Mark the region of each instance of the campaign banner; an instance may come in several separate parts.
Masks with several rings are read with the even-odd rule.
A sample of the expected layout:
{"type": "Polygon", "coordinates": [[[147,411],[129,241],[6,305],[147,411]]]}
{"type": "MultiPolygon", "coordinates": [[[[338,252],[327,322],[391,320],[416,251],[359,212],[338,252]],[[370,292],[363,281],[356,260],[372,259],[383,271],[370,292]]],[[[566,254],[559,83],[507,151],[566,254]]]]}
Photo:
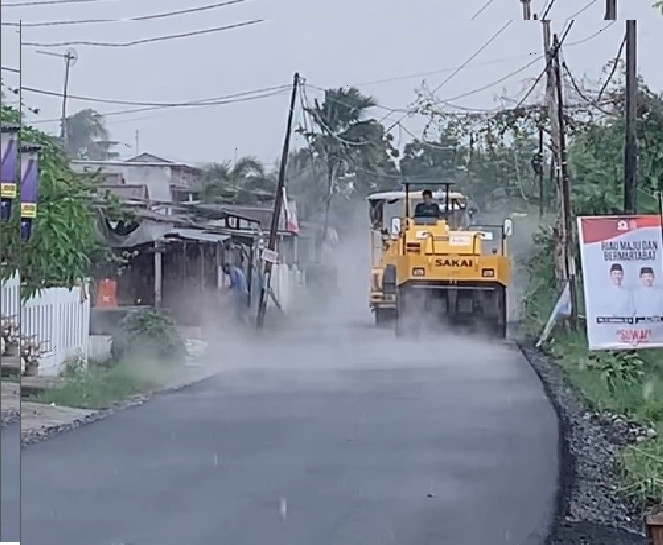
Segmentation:
{"type": "Polygon", "coordinates": [[[0,129],[0,189],[1,203],[0,216],[3,221],[7,221],[11,218],[12,202],[17,196],[18,138],[18,127],[7,125],[3,125],[0,129]]]}
{"type": "Polygon", "coordinates": [[[40,147],[32,145],[21,146],[20,154],[21,174],[21,186],[20,199],[21,219],[32,219],[36,218],[37,212],[38,186],[39,175],[38,168],[39,156],[38,154],[40,147]]]}
{"type": "Polygon", "coordinates": [[[663,347],[663,273],[661,215],[635,215],[631,216],[594,216],[577,218],[583,278],[588,343],[590,350],[612,350],[663,347]]]}

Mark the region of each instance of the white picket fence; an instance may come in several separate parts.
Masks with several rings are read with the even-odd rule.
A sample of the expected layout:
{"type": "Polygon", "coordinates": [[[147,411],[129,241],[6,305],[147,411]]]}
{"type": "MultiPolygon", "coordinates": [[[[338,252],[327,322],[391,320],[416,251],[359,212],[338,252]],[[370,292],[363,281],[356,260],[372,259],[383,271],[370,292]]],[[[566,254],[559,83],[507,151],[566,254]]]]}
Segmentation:
{"type": "Polygon", "coordinates": [[[0,311],[3,316],[20,316],[21,335],[26,336],[35,336],[41,344],[45,352],[40,360],[39,374],[45,376],[56,376],[63,368],[63,364],[67,359],[80,356],[87,359],[89,348],[90,300],[82,297],[81,288],[77,287],[70,291],[65,288],[51,288],[43,291],[36,297],[23,304],[20,301],[19,279],[15,277],[1,285],[0,302],[0,311]]]}

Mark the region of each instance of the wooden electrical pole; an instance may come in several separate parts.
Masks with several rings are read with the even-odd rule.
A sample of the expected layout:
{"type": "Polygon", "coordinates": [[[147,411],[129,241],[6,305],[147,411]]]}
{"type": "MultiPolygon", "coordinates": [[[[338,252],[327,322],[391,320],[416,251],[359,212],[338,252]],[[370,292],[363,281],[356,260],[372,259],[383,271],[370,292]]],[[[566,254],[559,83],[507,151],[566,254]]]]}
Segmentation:
{"type": "MultiPolygon", "coordinates": [[[[292,131],[293,117],[300,78],[299,73],[295,73],[293,79],[292,89],[286,129],[280,166],[273,213],[271,220],[268,248],[270,253],[276,250],[278,235],[278,229],[281,211],[284,205],[285,181],[286,170],[290,144],[290,140],[292,131]]],[[[266,312],[267,302],[267,297],[271,288],[271,280],[272,264],[271,260],[266,260],[264,264],[263,280],[261,285],[256,326],[258,329],[262,329],[266,312]]]]}
{"type": "Polygon", "coordinates": [[[636,135],[637,101],[637,20],[626,20],[626,81],[625,136],[624,177],[624,212],[630,214],[637,214],[637,188],[638,184],[637,173],[637,148],[636,135]]]}
{"type": "Polygon", "coordinates": [[[552,154],[551,165],[551,179],[555,181],[551,188],[555,202],[554,207],[558,212],[555,224],[555,276],[559,290],[563,287],[566,277],[565,272],[563,240],[564,220],[563,213],[562,190],[559,182],[560,178],[559,170],[562,163],[559,153],[560,130],[557,101],[557,80],[554,65],[555,52],[552,45],[551,24],[549,20],[541,20],[543,35],[543,46],[546,59],[546,100],[545,115],[550,127],[550,145],[552,154]]]}
{"type": "Polygon", "coordinates": [[[560,173],[559,182],[561,193],[563,222],[562,227],[562,243],[564,263],[564,279],[569,285],[572,306],[571,327],[575,330],[577,311],[577,301],[575,283],[573,276],[574,272],[573,259],[573,214],[571,206],[571,195],[570,178],[568,170],[568,161],[566,148],[563,82],[561,77],[560,60],[560,43],[556,34],[553,41],[554,54],[554,69],[557,97],[557,115],[559,127],[559,140],[558,145],[560,173]]]}
{"type": "Polygon", "coordinates": [[[605,0],[605,11],[604,20],[608,20],[617,21],[617,11],[616,0],[605,0]]]}

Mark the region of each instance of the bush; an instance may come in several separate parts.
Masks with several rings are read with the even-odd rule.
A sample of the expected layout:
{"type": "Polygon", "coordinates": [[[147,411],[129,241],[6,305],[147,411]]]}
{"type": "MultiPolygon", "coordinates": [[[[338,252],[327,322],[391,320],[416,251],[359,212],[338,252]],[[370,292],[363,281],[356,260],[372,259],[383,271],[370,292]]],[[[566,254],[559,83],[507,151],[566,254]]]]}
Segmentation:
{"type": "Polygon", "coordinates": [[[111,338],[111,354],[115,362],[130,360],[139,363],[142,359],[167,364],[183,364],[186,357],[186,342],[177,329],[174,320],[154,310],[131,311],[120,321],[118,330],[111,338]]]}
{"type": "Polygon", "coordinates": [[[38,396],[37,402],[94,410],[107,409],[133,395],[142,394],[149,390],[153,385],[147,381],[137,379],[131,369],[124,365],[119,365],[110,370],[92,367],[88,368],[79,368],[67,374],[63,386],[59,388],[49,389],[38,396]]]}

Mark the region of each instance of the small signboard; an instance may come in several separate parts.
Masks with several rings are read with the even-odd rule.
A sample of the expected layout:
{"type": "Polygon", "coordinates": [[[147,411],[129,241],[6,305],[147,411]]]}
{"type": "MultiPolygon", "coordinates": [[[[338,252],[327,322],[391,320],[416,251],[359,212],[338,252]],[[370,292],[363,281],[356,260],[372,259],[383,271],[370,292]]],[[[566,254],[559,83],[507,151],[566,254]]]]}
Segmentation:
{"type": "Polygon", "coordinates": [[[262,252],[262,259],[267,262],[274,263],[272,264],[278,263],[278,252],[265,248],[262,252]]]}

